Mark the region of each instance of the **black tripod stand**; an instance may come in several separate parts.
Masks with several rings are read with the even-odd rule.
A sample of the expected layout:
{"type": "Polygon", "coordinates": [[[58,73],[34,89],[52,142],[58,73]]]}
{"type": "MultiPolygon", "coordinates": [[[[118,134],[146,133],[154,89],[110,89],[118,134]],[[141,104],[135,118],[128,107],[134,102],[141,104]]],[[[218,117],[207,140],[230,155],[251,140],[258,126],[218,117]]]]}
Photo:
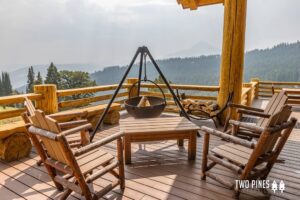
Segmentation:
{"type": "Polygon", "coordinates": [[[96,133],[100,126],[102,126],[104,119],[108,112],[117,95],[129,73],[137,58],[139,54],[140,56],[139,70],[138,83],[138,96],[140,93],[141,81],[143,62],[143,57],[144,59],[147,55],[148,56],[161,77],[168,88],[176,104],[180,109],[180,115],[183,116],[189,120],[190,120],[190,118],[184,109],[178,98],[171,87],[170,86],[167,80],[163,74],[159,67],[153,58],[147,47],[143,46],[138,48],[131,62],[121,80],[111,99],[108,104],[106,108],[102,114],[97,124],[95,129],[92,134],[90,140],[92,141],[96,133]]]}

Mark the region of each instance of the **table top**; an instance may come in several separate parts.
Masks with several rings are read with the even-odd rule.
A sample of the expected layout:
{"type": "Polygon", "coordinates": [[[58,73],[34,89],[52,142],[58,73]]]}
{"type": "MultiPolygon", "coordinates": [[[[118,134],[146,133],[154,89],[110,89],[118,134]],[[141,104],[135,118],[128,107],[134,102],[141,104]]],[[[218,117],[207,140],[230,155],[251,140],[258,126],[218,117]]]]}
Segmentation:
{"type": "Polygon", "coordinates": [[[146,118],[142,119],[128,118],[120,120],[120,129],[125,132],[124,133],[124,134],[145,133],[153,133],[180,132],[195,131],[200,130],[200,127],[191,122],[185,118],[181,117],[160,117],[158,118],[146,118]]]}

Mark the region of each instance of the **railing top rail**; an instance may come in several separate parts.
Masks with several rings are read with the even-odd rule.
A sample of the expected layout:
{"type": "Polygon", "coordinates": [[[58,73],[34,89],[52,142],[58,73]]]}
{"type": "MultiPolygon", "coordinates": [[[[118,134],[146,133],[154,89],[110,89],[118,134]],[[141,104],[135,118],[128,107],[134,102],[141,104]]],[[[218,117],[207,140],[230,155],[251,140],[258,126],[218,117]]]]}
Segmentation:
{"type": "Polygon", "coordinates": [[[26,97],[30,99],[31,100],[38,100],[42,99],[42,95],[40,94],[29,93],[29,94],[16,95],[6,96],[0,97],[0,105],[6,105],[18,103],[22,103],[24,102],[24,98],[26,97]]]}
{"type": "Polygon", "coordinates": [[[300,85],[300,82],[285,82],[271,81],[261,81],[259,82],[260,84],[273,85],[271,84],[276,85],[300,85]]]}
{"type": "MultiPolygon", "coordinates": [[[[116,89],[118,85],[117,84],[113,84],[111,85],[96,86],[92,87],[78,88],[74,89],[58,90],[57,93],[58,96],[61,97],[68,96],[76,94],[93,93],[103,91],[111,90],[116,89]]],[[[123,88],[128,88],[129,86],[125,84],[123,84],[123,88]]]]}
{"type": "MultiPolygon", "coordinates": [[[[194,85],[174,84],[170,84],[170,86],[174,89],[190,90],[194,90],[209,91],[219,91],[220,87],[218,86],[214,86],[198,85],[194,85]]],[[[156,88],[156,86],[152,84],[146,83],[144,83],[140,86],[148,88],[156,88]]],[[[164,84],[157,84],[162,88],[166,88],[168,87],[164,84]]]]}

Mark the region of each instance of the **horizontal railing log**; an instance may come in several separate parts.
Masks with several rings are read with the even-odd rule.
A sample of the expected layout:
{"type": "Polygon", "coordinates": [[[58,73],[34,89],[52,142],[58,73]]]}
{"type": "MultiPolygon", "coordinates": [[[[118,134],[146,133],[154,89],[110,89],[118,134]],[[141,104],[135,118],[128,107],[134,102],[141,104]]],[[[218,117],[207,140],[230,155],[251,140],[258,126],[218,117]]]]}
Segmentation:
{"type": "Polygon", "coordinates": [[[24,98],[26,97],[31,100],[36,101],[36,100],[40,100],[44,97],[40,94],[35,94],[31,93],[29,94],[18,95],[14,95],[8,96],[0,97],[0,105],[4,106],[7,105],[22,103],[24,102],[24,98]]]}
{"type": "Polygon", "coordinates": [[[268,98],[272,97],[273,93],[278,93],[282,90],[284,90],[287,92],[288,96],[288,103],[291,104],[295,104],[299,105],[300,103],[300,82],[288,82],[268,81],[259,81],[258,93],[258,97],[264,98],[268,98]]]}
{"type": "MultiPolygon", "coordinates": [[[[70,89],[64,90],[58,90],[57,92],[57,96],[60,97],[70,96],[75,95],[82,94],[93,93],[106,91],[113,90],[114,90],[119,86],[116,84],[112,85],[98,86],[83,88],[70,89]]],[[[129,85],[125,84],[121,87],[124,89],[129,87],[129,85]]]]}
{"type": "MultiPolygon", "coordinates": [[[[171,88],[177,90],[175,89],[182,90],[190,90],[201,91],[214,92],[218,92],[219,90],[219,86],[208,86],[196,85],[192,85],[174,84],[170,84],[171,88]]],[[[143,83],[141,87],[148,88],[156,88],[156,86],[152,84],[149,84],[143,83]]],[[[164,84],[159,84],[157,85],[163,89],[167,89],[167,86],[164,84]]]]}
{"type": "MultiPolygon", "coordinates": [[[[108,95],[104,95],[98,96],[85,98],[73,100],[63,101],[58,103],[59,108],[74,107],[82,106],[83,105],[87,105],[91,103],[103,101],[108,100],[112,98],[112,94],[106,94],[108,95]]],[[[119,93],[116,97],[116,98],[128,96],[128,93],[126,92],[122,92],[124,93],[119,93]]]]}

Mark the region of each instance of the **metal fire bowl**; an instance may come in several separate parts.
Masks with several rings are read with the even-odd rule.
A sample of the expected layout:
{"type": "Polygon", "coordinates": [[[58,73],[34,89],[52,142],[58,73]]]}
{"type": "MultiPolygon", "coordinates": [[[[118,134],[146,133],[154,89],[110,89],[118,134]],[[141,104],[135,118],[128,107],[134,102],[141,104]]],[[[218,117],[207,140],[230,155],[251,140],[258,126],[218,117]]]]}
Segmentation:
{"type": "Polygon", "coordinates": [[[135,118],[152,118],[160,116],[166,106],[166,103],[164,99],[159,97],[150,96],[146,96],[151,106],[147,107],[137,107],[137,106],[140,101],[142,97],[140,96],[136,97],[134,97],[126,100],[124,104],[125,104],[125,107],[128,113],[135,118]]]}

